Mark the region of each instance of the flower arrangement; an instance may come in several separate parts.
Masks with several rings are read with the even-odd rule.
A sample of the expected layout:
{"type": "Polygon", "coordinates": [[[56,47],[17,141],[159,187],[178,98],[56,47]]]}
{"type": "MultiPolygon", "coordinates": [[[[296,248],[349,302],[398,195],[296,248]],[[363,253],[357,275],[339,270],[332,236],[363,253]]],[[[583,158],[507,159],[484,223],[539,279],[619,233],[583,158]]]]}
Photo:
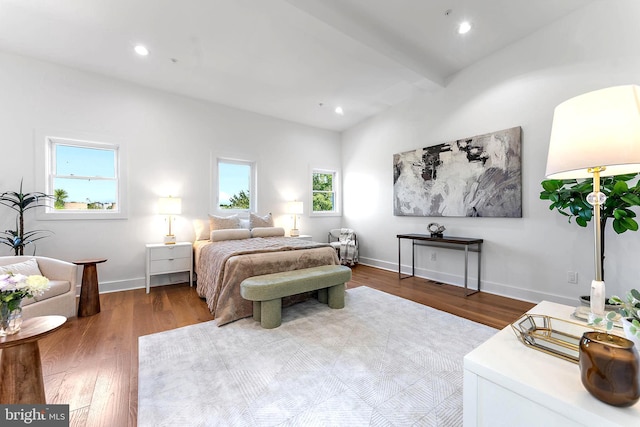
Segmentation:
{"type": "Polygon", "coordinates": [[[10,312],[18,308],[23,298],[30,298],[41,295],[49,288],[49,281],[46,277],[38,275],[33,275],[27,276],[20,274],[7,273],[0,275],[0,304],[6,305],[10,312]]]}

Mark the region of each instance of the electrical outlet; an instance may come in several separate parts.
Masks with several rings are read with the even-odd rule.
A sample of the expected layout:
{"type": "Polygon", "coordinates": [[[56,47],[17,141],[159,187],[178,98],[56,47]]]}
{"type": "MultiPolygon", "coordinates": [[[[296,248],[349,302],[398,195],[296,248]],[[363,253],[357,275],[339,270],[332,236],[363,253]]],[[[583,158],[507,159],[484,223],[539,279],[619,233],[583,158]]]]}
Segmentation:
{"type": "Polygon", "coordinates": [[[567,281],[568,283],[577,284],[578,282],[578,273],[574,271],[568,271],[567,274],[567,281]]]}
{"type": "Polygon", "coordinates": [[[431,252],[430,259],[432,261],[436,261],[437,259],[437,254],[435,252],[431,252]]]}

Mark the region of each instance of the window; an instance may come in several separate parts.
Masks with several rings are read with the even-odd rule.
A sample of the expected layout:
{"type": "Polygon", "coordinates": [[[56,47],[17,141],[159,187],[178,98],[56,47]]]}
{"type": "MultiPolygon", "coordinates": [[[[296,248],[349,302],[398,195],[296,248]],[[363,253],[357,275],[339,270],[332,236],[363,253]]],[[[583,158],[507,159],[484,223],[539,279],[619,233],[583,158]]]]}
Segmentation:
{"type": "Polygon", "coordinates": [[[47,172],[46,192],[53,196],[53,204],[46,209],[46,217],[75,218],[122,218],[124,213],[123,206],[122,178],[120,174],[120,150],[118,145],[105,143],[84,141],[52,137],[47,137],[47,172]]]}
{"type": "Polygon", "coordinates": [[[222,211],[241,212],[255,212],[256,203],[255,178],[255,163],[248,161],[222,159],[218,159],[217,165],[218,173],[218,180],[217,209],[222,211]]]}
{"type": "Polygon", "coordinates": [[[312,174],[312,214],[339,214],[339,204],[338,189],[339,187],[337,171],[313,169],[312,174]]]}

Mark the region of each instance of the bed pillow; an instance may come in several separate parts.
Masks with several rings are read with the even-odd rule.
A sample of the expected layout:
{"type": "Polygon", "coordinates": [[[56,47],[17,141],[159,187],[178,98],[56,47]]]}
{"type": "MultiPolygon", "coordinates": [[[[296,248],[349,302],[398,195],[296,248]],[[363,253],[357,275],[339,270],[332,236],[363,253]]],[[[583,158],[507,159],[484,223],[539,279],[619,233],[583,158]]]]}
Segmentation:
{"type": "Polygon", "coordinates": [[[256,227],[251,230],[252,237],[271,237],[284,236],[285,232],[284,228],[280,227],[256,227]]]}
{"type": "Polygon", "coordinates": [[[234,215],[227,216],[225,217],[213,215],[209,215],[210,230],[236,229],[240,228],[240,221],[238,215],[234,213],[234,215]]]}
{"type": "Polygon", "coordinates": [[[250,213],[250,219],[249,217],[250,225],[251,229],[259,227],[273,227],[274,225],[273,220],[271,212],[264,216],[260,216],[254,213],[250,213]]]}
{"type": "Polygon", "coordinates": [[[33,258],[26,261],[19,263],[5,265],[0,267],[0,274],[6,274],[10,272],[14,274],[21,274],[26,276],[35,275],[42,275],[39,269],[36,259],[33,258]]]}
{"type": "Polygon", "coordinates": [[[249,229],[250,229],[250,223],[249,219],[243,218],[242,217],[239,221],[240,228],[249,229]]]}
{"type": "Polygon", "coordinates": [[[192,223],[194,229],[196,240],[208,240],[210,237],[210,225],[208,220],[196,219],[192,221],[192,223]]]}
{"type": "Polygon", "coordinates": [[[215,230],[211,231],[210,241],[214,242],[228,240],[237,240],[250,238],[251,234],[250,230],[246,229],[241,229],[231,229],[215,230]]]}

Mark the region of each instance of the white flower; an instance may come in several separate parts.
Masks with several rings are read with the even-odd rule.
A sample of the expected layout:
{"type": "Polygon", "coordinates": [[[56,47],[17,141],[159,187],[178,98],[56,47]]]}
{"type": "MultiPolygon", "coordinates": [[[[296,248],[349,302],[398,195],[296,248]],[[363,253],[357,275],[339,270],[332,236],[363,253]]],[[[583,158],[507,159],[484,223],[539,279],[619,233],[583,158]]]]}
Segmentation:
{"type": "Polygon", "coordinates": [[[32,275],[27,277],[25,282],[27,286],[26,287],[29,293],[35,296],[42,295],[44,292],[50,288],[49,281],[46,277],[38,275],[32,275]]]}
{"type": "Polygon", "coordinates": [[[20,274],[13,274],[9,279],[9,281],[13,282],[15,285],[16,289],[20,290],[26,288],[26,282],[27,276],[20,274]]]}
{"type": "Polygon", "coordinates": [[[8,291],[12,291],[15,290],[15,285],[9,281],[10,275],[8,274],[4,274],[0,275],[0,292],[8,291]]]}
{"type": "Polygon", "coordinates": [[[20,274],[14,274],[10,273],[0,275],[0,295],[3,301],[7,298],[11,297],[15,298],[16,296],[21,299],[26,297],[30,297],[42,295],[50,287],[48,278],[38,275],[27,276],[20,274]]]}

